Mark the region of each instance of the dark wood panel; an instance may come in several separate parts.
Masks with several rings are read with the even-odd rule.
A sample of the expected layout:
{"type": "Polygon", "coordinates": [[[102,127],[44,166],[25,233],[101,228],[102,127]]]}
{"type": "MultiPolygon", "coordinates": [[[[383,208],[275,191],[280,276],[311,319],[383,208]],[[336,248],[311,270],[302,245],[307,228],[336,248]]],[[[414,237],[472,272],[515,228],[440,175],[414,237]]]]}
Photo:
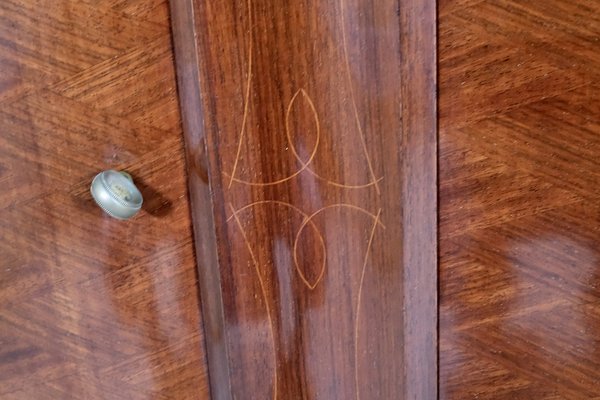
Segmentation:
{"type": "Polygon", "coordinates": [[[0,11],[0,398],[8,400],[85,399],[207,399],[209,394],[201,323],[181,129],[166,1],[84,0],[1,0],[0,11]],[[132,221],[117,221],[107,216],[94,203],[88,189],[94,175],[106,168],[125,169],[132,173],[145,198],[144,210],[132,221]]]}
{"type": "Polygon", "coordinates": [[[212,396],[217,399],[432,399],[437,397],[436,192],[435,46],[435,2],[410,0],[311,2],[282,3],[273,0],[217,1],[175,0],[171,2],[187,149],[210,370],[212,396]]]}
{"type": "Polygon", "coordinates": [[[600,399],[599,370],[600,310],[598,228],[600,221],[597,203],[600,192],[600,101],[597,84],[600,71],[600,2],[591,0],[495,1],[442,1],[439,20],[440,131],[440,399],[600,399]]]}

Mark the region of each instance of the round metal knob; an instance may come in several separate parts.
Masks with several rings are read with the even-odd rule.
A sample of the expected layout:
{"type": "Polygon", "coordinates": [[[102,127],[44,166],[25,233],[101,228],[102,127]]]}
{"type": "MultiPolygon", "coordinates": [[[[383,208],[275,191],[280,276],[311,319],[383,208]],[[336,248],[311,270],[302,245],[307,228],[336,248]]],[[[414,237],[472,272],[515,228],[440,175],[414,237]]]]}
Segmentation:
{"type": "Polygon", "coordinates": [[[125,220],[134,216],[141,208],[143,201],[142,194],[135,185],[130,175],[126,172],[111,170],[107,170],[96,175],[92,182],[90,190],[95,201],[106,213],[115,218],[125,220]]]}

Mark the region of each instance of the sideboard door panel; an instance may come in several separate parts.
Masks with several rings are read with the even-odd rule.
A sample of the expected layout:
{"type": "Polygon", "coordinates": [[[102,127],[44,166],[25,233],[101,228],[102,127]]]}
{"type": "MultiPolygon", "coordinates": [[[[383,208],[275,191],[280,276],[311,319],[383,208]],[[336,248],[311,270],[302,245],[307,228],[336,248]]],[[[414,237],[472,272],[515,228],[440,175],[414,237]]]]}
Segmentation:
{"type": "Polygon", "coordinates": [[[356,0],[279,2],[274,0],[173,0],[171,5],[187,151],[212,393],[215,399],[433,399],[437,396],[436,181],[435,63],[435,2],[431,0],[370,1],[356,0]]]}

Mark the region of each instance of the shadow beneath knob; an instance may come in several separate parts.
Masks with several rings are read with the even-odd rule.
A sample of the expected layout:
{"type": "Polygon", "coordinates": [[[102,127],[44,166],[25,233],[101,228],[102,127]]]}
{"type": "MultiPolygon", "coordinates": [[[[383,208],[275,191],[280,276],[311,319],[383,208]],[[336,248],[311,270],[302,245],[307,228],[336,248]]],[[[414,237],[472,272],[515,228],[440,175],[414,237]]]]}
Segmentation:
{"type": "Polygon", "coordinates": [[[134,176],[133,179],[136,185],[142,194],[143,200],[142,209],[147,213],[155,217],[162,217],[168,215],[172,209],[172,201],[165,197],[142,179],[134,176]]]}

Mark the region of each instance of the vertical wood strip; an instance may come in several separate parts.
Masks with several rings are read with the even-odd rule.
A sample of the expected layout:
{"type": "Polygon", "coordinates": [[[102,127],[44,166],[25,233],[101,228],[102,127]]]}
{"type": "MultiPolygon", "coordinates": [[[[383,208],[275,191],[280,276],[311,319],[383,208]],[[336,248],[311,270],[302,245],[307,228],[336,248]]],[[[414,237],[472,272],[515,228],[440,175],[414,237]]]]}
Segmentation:
{"type": "Polygon", "coordinates": [[[405,146],[403,173],[404,177],[404,216],[403,225],[406,230],[404,246],[405,298],[405,330],[404,334],[405,356],[405,381],[412,383],[406,386],[405,399],[437,399],[437,359],[438,342],[437,327],[438,314],[437,283],[437,130],[436,103],[436,1],[404,1],[401,10],[401,21],[403,40],[403,76],[409,78],[404,80],[402,88],[403,106],[403,122],[405,146]],[[435,245],[423,247],[425,243],[435,245]]]}
{"type": "Polygon", "coordinates": [[[194,7],[193,0],[170,0],[173,39],[176,59],[178,90],[185,141],[188,178],[188,188],[190,199],[192,216],[203,320],[203,327],[209,371],[211,398],[215,400],[231,400],[229,368],[227,357],[227,350],[224,340],[224,319],[222,299],[220,289],[219,260],[213,212],[213,201],[208,180],[209,164],[206,159],[205,135],[198,68],[194,22],[194,7]]]}

